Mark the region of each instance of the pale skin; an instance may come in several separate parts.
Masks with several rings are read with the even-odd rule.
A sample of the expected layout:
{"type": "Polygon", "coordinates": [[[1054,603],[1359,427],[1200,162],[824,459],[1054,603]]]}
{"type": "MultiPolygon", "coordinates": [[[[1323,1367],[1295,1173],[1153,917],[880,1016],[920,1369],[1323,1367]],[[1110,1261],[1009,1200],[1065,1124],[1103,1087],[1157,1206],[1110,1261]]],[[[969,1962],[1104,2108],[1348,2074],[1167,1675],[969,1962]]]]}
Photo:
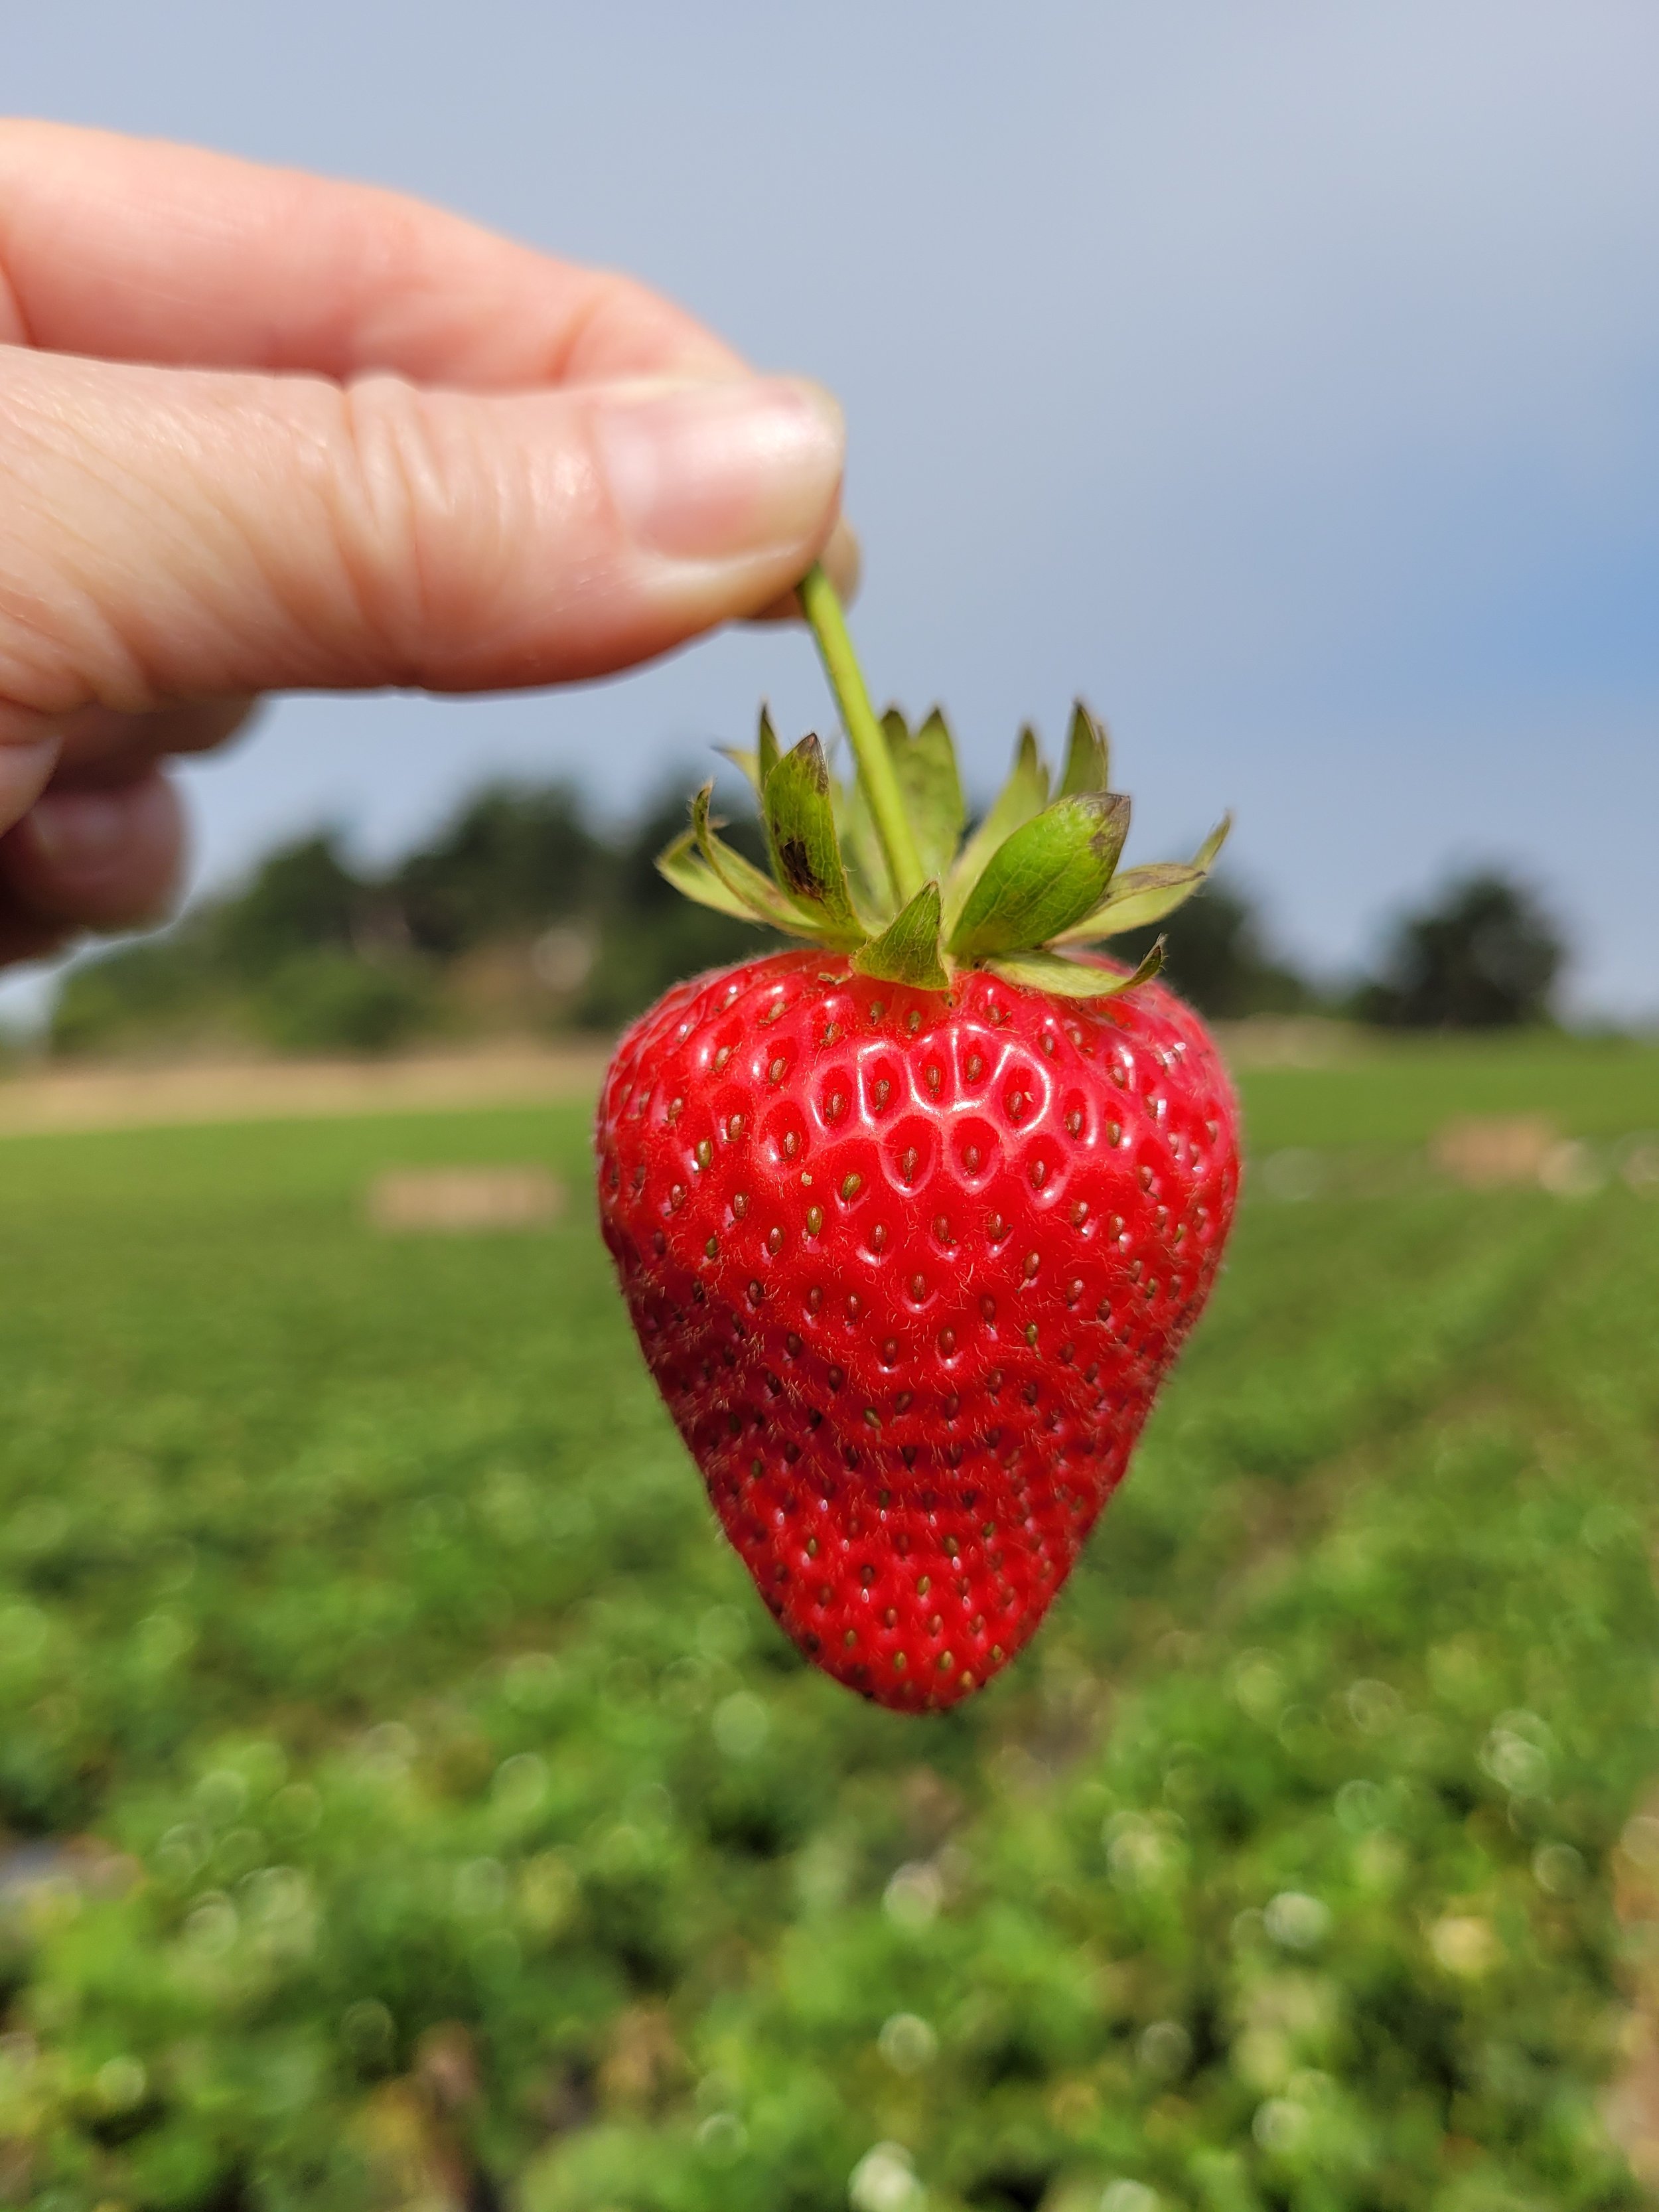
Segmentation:
{"type": "Polygon", "coordinates": [[[844,437],[836,402],[805,380],[757,375],[718,337],[628,277],[562,263],[407,198],[175,147],[33,123],[0,123],[0,963],[40,957],[86,931],[125,928],[163,915],[176,897],[185,835],[167,761],[223,744],[266,691],[405,686],[455,693],[556,684],[644,661],[722,622],[779,611],[813,559],[850,586],[857,550],[838,514],[844,437]]]}

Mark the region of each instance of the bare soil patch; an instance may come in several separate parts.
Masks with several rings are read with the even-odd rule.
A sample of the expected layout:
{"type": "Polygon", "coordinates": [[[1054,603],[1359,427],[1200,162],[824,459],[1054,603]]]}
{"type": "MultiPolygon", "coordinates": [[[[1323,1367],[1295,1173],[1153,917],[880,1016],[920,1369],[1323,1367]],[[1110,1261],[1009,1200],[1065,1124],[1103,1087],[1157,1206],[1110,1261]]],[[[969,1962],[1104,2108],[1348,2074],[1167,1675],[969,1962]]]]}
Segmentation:
{"type": "Polygon", "coordinates": [[[34,1069],[0,1082],[0,1137],[133,1127],[437,1111],[586,1099],[596,1094],[610,1051],[603,1041],[565,1045],[514,1044],[469,1053],[422,1054],[373,1061],[345,1060],[100,1066],[34,1069]]]}
{"type": "Polygon", "coordinates": [[[369,1186],[367,1205],[371,1224],[387,1234],[467,1233],[534,1231],[551,1225],[562,1212],[567,1195],[564,1186],[539,1165],[404,1169],[386,1170],[369,1186]]]}
{"type": "Polygon", "coordinates": [[[1560,1131],[1547,1115],[1529,1115],[1507,1117],[1461,1117],[1447,1122],[1435,1135],[1429,1148],[1431,1163],[1443,1174],[1470,1188],[1483,1188],[1539,1182],[1560,1139],[1560,1131]]]}

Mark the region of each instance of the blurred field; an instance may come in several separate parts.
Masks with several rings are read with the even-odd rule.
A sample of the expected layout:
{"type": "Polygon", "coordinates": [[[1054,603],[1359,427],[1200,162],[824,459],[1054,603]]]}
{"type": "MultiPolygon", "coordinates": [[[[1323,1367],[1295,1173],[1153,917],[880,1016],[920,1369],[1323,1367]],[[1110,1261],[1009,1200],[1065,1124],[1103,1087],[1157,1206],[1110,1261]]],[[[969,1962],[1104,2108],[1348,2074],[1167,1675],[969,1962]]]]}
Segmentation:
{"type": "Polygon", "coordinates": [[[410,1054],[382,1059],[240,1060],[82,1066],[52,1063],[0,1081],[0,1137],[149,1127],[189,1127],[216,1122],[324,1118],[343,1115],[554,1103],[596,1096],[609,1051],[595,1039],[555,1042],[507,1042],[458,1052],[410,1054]]]}
{"type": "Polygon", "coordinates": [[[1450,1043],[1434,1038],[1368,1042],[1323,1065],[1309,1067],[1254,1066],[1245,1071],[1251,1136],[1256,1150],[1281,1146],[1412,1145],[1423,1143],[1444,1120],[1455,1115],[1506,1115],[1540,1113],[1556,1120],[1568,1136],[1602,1139],[1659,1128],[1659,1048],[1619,1040],[1602,1042],[1502,1035],[1450,1043]]]}
{"type": "Polygon", "coordinates": [[[1659,1127],[1659,1052],[1528,1044],[1407,1048],[1246,1076],[1255,1176],[1227,1278],[1121,1494],[1031,1656],[969,1708],[927,1723],[869,1711],[802,1669],[750,1593],[638,1365],[585,1202],[586,1121],[580,1105],[10,1139],[0,1146],[0,1322],[8,1410],[0,1438],[0,2201],[59,2209],[521,2205],[526,2212],[1515,2212],[1644,2203],[1599,2104],[1633,2049],[1644,1942],[1659,1929],[1659,1826],[1633,1819],[1659,1772],[1659,1614],[1650,1564],[1659,1387],[1659,1208],[1626,1140],[1659,1127]],[[576,1194],[551,1228],[507,1237],[377,1236],[364,1193],[388,1169],[540,1164],[576,1194]],[[1535,1111],[1585,1145],[1574,1193],[1461,1190],[1435,1177],[1422,1147],[1449,1115],[1535,1111]]]}

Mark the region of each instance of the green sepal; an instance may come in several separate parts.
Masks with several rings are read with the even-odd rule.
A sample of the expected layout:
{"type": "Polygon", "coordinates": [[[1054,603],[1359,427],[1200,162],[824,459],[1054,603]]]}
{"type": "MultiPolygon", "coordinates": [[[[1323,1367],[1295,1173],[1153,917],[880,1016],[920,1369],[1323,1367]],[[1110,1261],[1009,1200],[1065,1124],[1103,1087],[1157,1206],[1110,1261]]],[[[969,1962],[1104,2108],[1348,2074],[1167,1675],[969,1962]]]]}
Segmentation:
{"type": "Polygon", "coordinates": [[[890,708],[883,719],[896,773],[923,868],[929,876],[943,882],[955,857],[963,825],[965,809],[953,742],[940,710],[935,708],[918,730],[910,732],[897,710],[890,708]]]}
{"type": "Polygon", "coordinates": [[[763,703],[760,711],[757,735],[757,757],[762,791],[781,757],[781,751],[768,707],[763,703]]]}
{"type": "Polygon", "coordinates": [[[878,933],[894,912],[896,902],[885,857],[861,787],[855,778],[848,781],[833,781],[831,795],[844,863],[847,867],[855,908],[866,918],[869,933],[878,933]]]}
{"type": "Polygon", "coordinates": [[[945,927],[953,929],[988,862],[1009,836],[1041,812],[1048,799],[1048,775],[1039,753],[1034,731],[1028,726],[1022,728],[1011,774],[990,811],[963,848],[951,872],[946,886],[945,903],[945,927]]]}
{"type": "Polygon", "coordinates": [[[1053,952],[1034,950],[985,962],[986,968],[1008,981],[1066,998],[1097,1000],[1114,998],[1151,980],[1158,973],[1164,963],[1164,940],[1159,939],[1132,974],[1126,975],[1086,966],[1053,952]]]}
{"type": "Polygon", "coordinates": [[[1230,809],[1208,836],[1194,855],[1192,865],[1208,873],[1227,840],[1234,823],[1234,816],[1230,809]]]}
{"type": "Polygon", "coordinates": [[[1056,934],[1064,942],[1091,941],[1148,927],[1165,919],[1196,891],[1206,880],[1233,823],[1229,813],[1210,835],[1190,864],[1152,864],[1124,871],[1115,878],[1103,904],[1080,921],[1056,934]]]}
{"type": "Polygon", "coordinates": [[[1062,799],[1012,833],[994,854],[969,896],[950,939],[950,951],[960,959],[977,959],[1039,947],[1097,908],[1122,849],[1129,825],[1130,801],[1121,794],[1096,793],[1062,799]]]}
{"type": "Polygon", "coordinates": [[[1068,796],[1109,790],[1110,777],[1110,744],[1107,731],[1080,699],[1075,702],[1070,728],[1066,758],[1057,795],[1068,796]]]}
{"type": "Polygon", "coordinates": [[[710,814],[713,784],[705,785],[692,801],[692,830],[699,851],[712,873],[750,915],[787,933],[828,940],[828,934],[817,920],[785,895],[771,879],[715,835],[710,814]]]}
{"type": "Polygon", "coordinates": [[[814,921],[825,940],[844,945],[861,945],[868,933],[855,911],[837,836],[830,776],[818,738],[810,734],[781,757],[767,778],[763,793],[763,812],[776,881],[789,899],[814,921]]]}
{"type": "Polygon", "coordinates": [[[687,830],[657,856],[654,867],[674,889],[696,903],[745,921],[763,926],[764,918],[734,890],[727,887],[698,851],[696,832],[687,830]]]}
{"type": "Polygon", "coordinates": [[[1115,880],[1107,897],[1091,915],[1057,935],[1057,942],[1074,943],[1094,941],[1152,925],[1166,918],[1194,893],[1205,879],[1206,872],[1188,864],[1152,864],[1124,871],[1115,880]]]}
{"type": "Polygon", "coordinates": [[[707,786],[693,803],[691,830],[667,847],[657,863],[665,879],[696,902],[852,956],[856,972],[933,991],[947,991],[958,961],[1074,1000],[1108,1000],[1157,974],[1164,957],[1161,940],[1130,977],[1063,953],[1060,946],[1136,927],[1169,913],[1207,876],[1231,822],[1225,819],[1189,863],[1115,872],[1129,825],[1129,800],[1110,791],[1108,732],[1080,699],[1073,708],[1062,774],[1054,786],[1030,727],[1022,728],[1011,774],[987,816],[957,853],[966,810],[950,730],[937,708],[914,730],[897,708],[874,717],[836,597],[820,568],[802,582],[799,593],[846,723],[857,773],[844,787],[832,781],[816,736],[781,753],[769,714],[763,706],[754,750],[726,751],[758,794],[771,866],[769,875],[718,838],[707,786]]]}
{"type": "Polygon", "coordinates": [[[717,745],[714,749],[740,770],[759,799],[763,796],[766,779],[780,757],[780,750],[768,708],[763,704],[760,714],[757,746],[754,750],[717,745]]]}
{"type": "Polygon", "coordinates": [[[938,883],[930,880],[880,936],[864,945],[854,954],[851,964],[856,972],[879,980],[940,991],[948,988],[950,979],[939,953],[942,902],[938,883]]]}

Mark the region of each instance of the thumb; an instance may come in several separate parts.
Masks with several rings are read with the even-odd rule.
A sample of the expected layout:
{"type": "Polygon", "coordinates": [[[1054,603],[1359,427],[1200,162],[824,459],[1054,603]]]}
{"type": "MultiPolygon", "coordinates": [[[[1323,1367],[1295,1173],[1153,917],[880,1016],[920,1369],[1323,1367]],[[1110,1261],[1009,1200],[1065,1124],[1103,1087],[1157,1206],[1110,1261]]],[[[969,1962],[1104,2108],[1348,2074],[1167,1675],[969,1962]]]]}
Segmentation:
{"type": "Polygon", "coordinates": [[[823,548],[836,522],[844,448],[839,409],[817,386],[789,379],[656,380],[493,395],[422,389],[388,375],[355,383],[134,367],[0,348],[0,743],[49,744],[53,720],[94,703],[135,713],[179,700],[288,688],[499,689],[590,678],[659,653],[714,623],[757,612],[791,587],[823,548]]]}

